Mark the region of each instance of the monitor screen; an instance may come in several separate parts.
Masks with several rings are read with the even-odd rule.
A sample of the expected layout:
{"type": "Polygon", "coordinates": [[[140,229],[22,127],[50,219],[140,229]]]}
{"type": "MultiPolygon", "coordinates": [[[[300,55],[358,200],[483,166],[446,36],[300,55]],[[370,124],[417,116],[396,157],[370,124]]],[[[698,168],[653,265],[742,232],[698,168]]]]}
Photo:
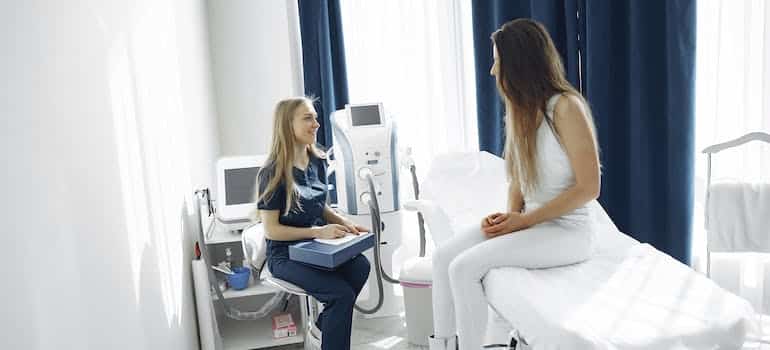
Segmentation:
{"type": "Polygon", "coordinates": [[[234,205],[245,204],[254,202],[255,186],[259,167],[250,167],[246,168],[238,168],[226,169],[224,170],[225,192],[225,205],[234,205]]]}
{"type": "Polygon", "coordinates": [[[350,109],[352,126],[358,126],[381,125],[381,119],[379,105],[363,105],[361,106],[351,106],[350,109]]]}

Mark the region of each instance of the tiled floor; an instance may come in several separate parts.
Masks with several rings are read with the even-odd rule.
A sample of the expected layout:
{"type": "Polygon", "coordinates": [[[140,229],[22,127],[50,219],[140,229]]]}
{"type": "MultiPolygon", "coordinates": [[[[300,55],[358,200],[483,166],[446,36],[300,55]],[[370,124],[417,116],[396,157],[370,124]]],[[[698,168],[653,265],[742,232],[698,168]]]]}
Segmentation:
{"type": "MultiPolygon", "coordinates": [[[[407,331],[403,311],[400,316],[368,319],[361,317],[358,313],[354,318],[352,340],[352,350],[425,350],[428,348],[410,344],[407,340],[407,331]]],[[[747,342],[741,350],[770,350],[770,344],[766,344],[751,342],[747,342]]],[[[760,320],[763,330],[762,334],[770,334],[770,317],[765,316],[760,320]]],[[[303,345],[295,345],[293,346],[287,346],[270,348],[269,350],[299,350],[303,349],[303,345]]],[[[770,337],[763,337],[764,341],[770,343],[770,337]]]]}
{"type": "Polygon", "coordinates": [[[413,350],[426,348],[410,344],[407,340],[407,333],[406,326],[402,312],[401,316],[388,317],[384,318],[366,319],[359,318],[354,321],[354,329],[352,339],[352,349],[357,350],[381,350],[385,349],[392,350],[403,350],[408,349],[413,350]]]}
{"type": "MultiPolygon", "coordinates": [[[[407,332],[403,312],[398,316],[367,319],[358,315],[354,316],[351,350],[424,350],[428,347],[422,347],[411,344],[407,341],[407,332]]],[[[304,348],[300,345],[288,346],[270,348],[270,350],[299,350],[304,348]]]]}

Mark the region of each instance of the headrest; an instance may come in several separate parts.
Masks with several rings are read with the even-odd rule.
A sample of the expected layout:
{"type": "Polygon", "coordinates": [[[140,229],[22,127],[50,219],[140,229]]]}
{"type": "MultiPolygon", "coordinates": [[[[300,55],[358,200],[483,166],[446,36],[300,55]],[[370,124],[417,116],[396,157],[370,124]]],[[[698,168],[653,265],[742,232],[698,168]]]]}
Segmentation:
{"type": "Polygon", "coordinates": [[[479,222],[483,216],[493,212],[505,210],[506,206],[508,185],[505,170],[505,164],[504,160],[487,152],[460,152],[443,154],[435,157],[430,168],[427,176],[421,184],[421,199],[431,200],[441,207],[449,218],[455,223],[462,224],[470,221],[479,222]]]}

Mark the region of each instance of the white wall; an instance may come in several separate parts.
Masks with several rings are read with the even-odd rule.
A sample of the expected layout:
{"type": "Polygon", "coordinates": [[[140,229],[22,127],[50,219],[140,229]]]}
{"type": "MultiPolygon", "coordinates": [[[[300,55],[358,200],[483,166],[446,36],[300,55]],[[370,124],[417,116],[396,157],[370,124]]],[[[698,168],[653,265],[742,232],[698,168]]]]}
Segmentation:
{"type": "Polygon", "coordinates": [[[208,0],[212,63],[219,119],[219,135],[222,155],[239,155],[265,153],[269,150],[269,144],[272,131],[272,113],[277,100],[303,93],[296,0],[272,1],[232,0],[208,0]]]}
{"type": "Polygon", "coordinates": [[[0,349],[145,349],[188,350],[198,348],[190,274],[193,219],[185,209],[185,199],[198,184],[210,184],[214,157],[219,153],[208,57],[205,4],[201,1],[145,0],[80,0],[72,1],[2,1],[0,5],[0,150],[3,169],[0,173],[3,195],[0,210],[0,261],[3,281],[0,295],[0,349]]]}

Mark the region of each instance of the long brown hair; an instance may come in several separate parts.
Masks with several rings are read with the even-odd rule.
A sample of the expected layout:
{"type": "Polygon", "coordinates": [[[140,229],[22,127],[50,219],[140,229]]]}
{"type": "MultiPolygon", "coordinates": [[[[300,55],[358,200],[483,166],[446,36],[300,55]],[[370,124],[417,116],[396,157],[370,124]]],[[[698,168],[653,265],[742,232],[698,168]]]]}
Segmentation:
{"type": "Polygon", "coordinates": [[[530,19],[517,19],[508,22],[492,34],[491,38],[497,50],[498,58],[498,70],[496,76],[498,91],[505,103],[506,111],[505,123],[506,135],[504,154],[510,178],[516,178],[527,192],[538,186],[537,160],[537,130],[546,113],[546,105],[549,98],[556,94],[567,94],[577,96],[582,102],[590,123],[592,124],[591,114],[587,104],[581,94],[567,81],[559,54],[552,40],[543,25],[530,19]]]}
{"type": "MultiPolygon", "coordinates": [[[[271,198],[283,180],[286,196],[284,215],[288,214],[292,207],[298,206],[298,195],[292,170],[295,162],[295,155],[294,151],[296,142],[294,134],[293,121],[297,109],[304,104],[313,105],[314,99],[306,97],[294,97],[279,101],[275,108],[273,119],[273,129],[271,149],[263,169],[268,168],[272,170],[271,176],[264,191],[260,194],[258,183],[256,187],[256,196],[257,202],[265,198],[271,198]]],[[[325,158],[325,153],[314,144],[310,144],[307,148],[308,154],[319,158],[325,158]]],[[[259,210],[255,214],[259,219],[259,210]]]]}

